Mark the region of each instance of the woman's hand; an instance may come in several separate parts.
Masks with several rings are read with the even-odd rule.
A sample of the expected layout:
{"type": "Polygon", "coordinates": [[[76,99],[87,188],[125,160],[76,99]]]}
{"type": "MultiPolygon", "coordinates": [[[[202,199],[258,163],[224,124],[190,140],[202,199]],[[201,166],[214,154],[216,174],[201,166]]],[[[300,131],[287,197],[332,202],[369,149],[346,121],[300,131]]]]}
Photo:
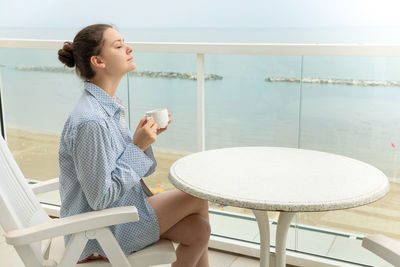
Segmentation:
{"type": "Polygon", "coordinates": [[[158,132],[157,128],[158,126],[156,122],[155,122],[153,118],[148,119],[147,121],[148,116],[145,116],[145,117],[141,119],[138,125],[132,138],[132,143],[138,147],[143,151],[147,149],[150,145],[156,141],[158,132]]]}
{"type": "MultiPolygon", "coordinates": [[[[168,126],[171,122],[173,120],[169,119],[168,124],[166,127],[158,129],[157,131],[157,135],[158,135],[167,130],[168,128],[168,126]]],[[[171,117],[171,115],[169,112],[168,116],[171,117]]]]}

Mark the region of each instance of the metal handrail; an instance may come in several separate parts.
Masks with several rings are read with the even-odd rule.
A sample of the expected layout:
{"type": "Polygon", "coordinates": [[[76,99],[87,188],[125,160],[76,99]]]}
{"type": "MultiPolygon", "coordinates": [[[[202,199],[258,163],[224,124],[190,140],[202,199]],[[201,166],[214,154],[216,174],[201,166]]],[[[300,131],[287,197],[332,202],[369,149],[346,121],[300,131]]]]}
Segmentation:
{"type": "MultiPolygon", "coordinates": [[[[254,54],[275,55],[298,56],[396,56],[400,56],[400,44],[325,44],[277,43],[183,43],[161,42],[126,42],[131,45],[136,52],[177,53],[208,54],[254,54]]],[[[59,40],[16,39],[8,39],[0,38],[0,48],[19,48],[42,49],[60,49],[65,41],[59,40]]]]}

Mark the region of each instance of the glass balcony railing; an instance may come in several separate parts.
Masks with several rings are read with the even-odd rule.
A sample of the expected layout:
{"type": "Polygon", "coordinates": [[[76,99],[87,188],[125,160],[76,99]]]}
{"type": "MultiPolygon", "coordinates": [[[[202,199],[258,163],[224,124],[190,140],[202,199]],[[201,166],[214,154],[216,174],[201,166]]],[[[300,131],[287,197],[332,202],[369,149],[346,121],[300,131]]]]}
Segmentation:
{"type": "MultiPolygon", "coordinates": [[[[147,110],[168,106],[173,121],[168,131],[159,137],[153,147],[158,161],[158,170],[145,180],[155,194],[174,188],[168,181],[168,171],[172,163],[184,155],[203,149],[238,146],[273,146],[296,147],[331,152],[362,160],[381,169],[392,180],[391,191],[385,198],[369,205],[348,210],[298,214],[289,232],[288,249],[313,255],[366,265],[379,263],[379,259],[361,248],[362,235],[373,233],[383,233],[394,238],[400,239],[400,224],[399,148],[400,109],[396,108],[400,97],[400,47],[393,46],[343,45],[244,45],[132,43],[137,69],[122,79],[117,93],[129,111],[129,125],[132,130],[147,110]]],[[[0,84],[6,136],[9,147],[27,179],[38,181],[58,177],[58,142],[63,125],[82,91],[83,85],[71,69],[63,67],[57,58],[57,50],[63,43],[54,41],[0,40],[0,84]]],[[[258,229],[254,218],[249,210],[210,203],[212,230],[214,236],[255,244],[259,242],[258,229]]],[[[42,202],[59,205],[58,192],[41,196],[42,202]]],[[[276,214],[271,212],[271,240],[273,243],[276,214]]]]}

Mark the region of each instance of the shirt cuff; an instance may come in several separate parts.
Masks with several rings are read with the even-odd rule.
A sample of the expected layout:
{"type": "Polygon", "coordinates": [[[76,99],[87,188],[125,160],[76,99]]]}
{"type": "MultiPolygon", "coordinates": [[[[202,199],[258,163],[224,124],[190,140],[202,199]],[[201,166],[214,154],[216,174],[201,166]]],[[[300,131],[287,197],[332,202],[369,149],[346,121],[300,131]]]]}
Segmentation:
{"type": "Polygon", "coordinates": [[[122,160],[132,167],[132,169],[136,172],[139,177],[144,177],[144,176],[149,170],[153,164],[153,160],[147,156],[144,152],[135,145],[131,143],[129,143],[126,147],[124,152],[123,153],[120,158],[120,160],[122,160]]]}
{"type": "Polygon", "coordinates": [[[143,176],[146,177],[152,174],[155,170],[157,166],[157,162],[154,156],[154,154],[151,146],[149,146],[144,152],[153,162],[152,166],[150,168],[146,174],[143,176]]]}

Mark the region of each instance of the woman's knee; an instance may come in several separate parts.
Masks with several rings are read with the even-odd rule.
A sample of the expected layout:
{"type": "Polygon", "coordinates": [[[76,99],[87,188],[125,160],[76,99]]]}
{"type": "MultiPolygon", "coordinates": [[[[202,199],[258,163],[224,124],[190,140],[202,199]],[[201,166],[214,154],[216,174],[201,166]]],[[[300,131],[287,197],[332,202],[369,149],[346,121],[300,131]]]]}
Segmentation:
{"type": "Polygon", "coordinates": [[[191,222],[190,223],[192,226],[193,231],[192,232],[193,238],[191,243],[204,244],[208,243],[210,236],[211,232],[211,228],[209,222],[204,217],[197,214],[193,214],[193,215],[188,216],[188,218],[191,222]]]}

